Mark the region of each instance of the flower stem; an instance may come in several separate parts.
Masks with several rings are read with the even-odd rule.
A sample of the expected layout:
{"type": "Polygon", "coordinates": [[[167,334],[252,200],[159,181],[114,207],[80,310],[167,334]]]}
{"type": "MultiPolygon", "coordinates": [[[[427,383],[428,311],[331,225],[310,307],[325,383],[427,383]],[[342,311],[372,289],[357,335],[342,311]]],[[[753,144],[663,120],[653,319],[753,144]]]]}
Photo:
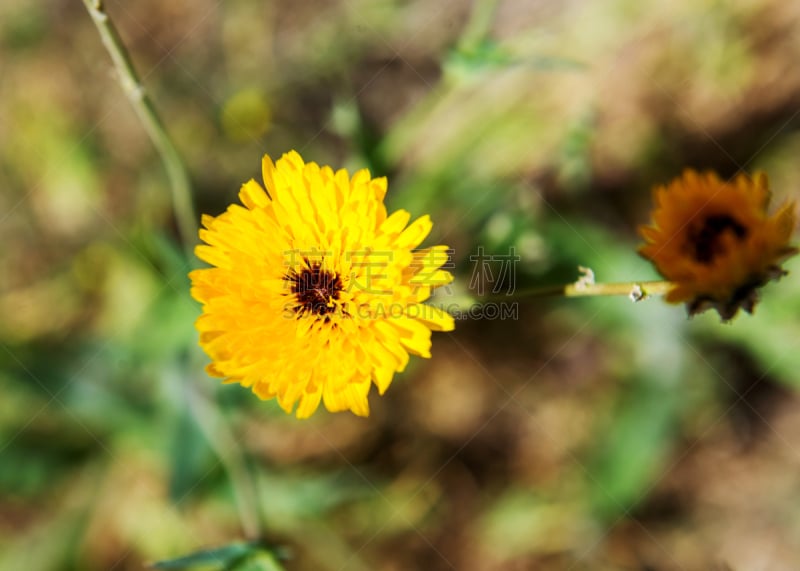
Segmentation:
{"type": "Polygon", "coordinates": [[[639,301],[649,296],[656,295],[663,295],[674,285],[670,281],[650,281],[607,283],[584,283],[580,281],[563,285],[523,290],[515,292],[514,298],[525,297],[540,297],[553,296],[574,297],[627,295],[634,301],[639,301]]]}
{"type": "Polygon", "coordinates": [[[644,281],[640,282],[602,283],[585,285],[576,283],[567,285],[564,289],[564,297],[599,296],[628,295],[637,301],[651,295],[663,295],[674,285],[670,282],[666,281],[644,281]]]}
{"type": "Polygon", "coordinates": [[[194,386],[189,391],[189,406],[208,442],[224,467],[230,480],[243,531],[246,537],[251,540],[263,539],[264,522],[262,516],[258,485],[255,475],[248,465],[246,454],[243,448],[236,439],[224,416],[214,407],[209,398],[194,386]]]}
{"type": "Polygon", "coordinates": [[[188,174],[177,150],[169,136],[138,76],[128,53],[116,28],[106,12],[102,0],[83,0],[86,7],[99,32],[102,41],[112,59],[122,87],[160,156],[164,164],[171,187],[174,212],[183,245],[189,255],[196,236],[196,219],[188,174]]]}

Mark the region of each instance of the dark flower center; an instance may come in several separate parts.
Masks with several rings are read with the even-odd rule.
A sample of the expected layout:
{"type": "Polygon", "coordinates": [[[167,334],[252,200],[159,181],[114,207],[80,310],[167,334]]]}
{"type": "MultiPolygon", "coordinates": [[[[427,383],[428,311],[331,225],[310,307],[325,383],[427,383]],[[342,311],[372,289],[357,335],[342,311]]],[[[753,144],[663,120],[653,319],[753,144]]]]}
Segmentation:
{"type": "Polygon", "coordinates": [[[709,264],[719,255],[724,253],[724,245],[721,237],[726,232],[730,232],[740,241],[746,237],[748,232],[746,227],[741,224],[734,218],[726,214],[711,215],[704,218],[701,224],[690,227],[688,234],[689,243],[694,259],[703,264],[709,264]]]}
{"type": "Polygon", "coordinates": [[[343,288],[341,279],[338,274],[322,269],[322,262],[310,262],[306,259],[306,265],[299,272],[293,269],[289,271],[286,277],[290,284],[291,291],[295,296],[297,303],[293,309],[298,314],[311,313],[318,316],[325,316],[336,311],[336,306],[333,302],[339,299],[339,295],[343,288]]]}

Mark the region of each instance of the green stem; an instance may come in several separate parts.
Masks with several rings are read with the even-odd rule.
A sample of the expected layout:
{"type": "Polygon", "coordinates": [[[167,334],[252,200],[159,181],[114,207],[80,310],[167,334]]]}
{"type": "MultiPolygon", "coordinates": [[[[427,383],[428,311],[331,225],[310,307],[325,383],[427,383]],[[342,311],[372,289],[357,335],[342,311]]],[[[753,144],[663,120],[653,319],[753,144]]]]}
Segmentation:
{"type": "MultiPolygon", "coordinates": [[[[101,39],[112,59],[122,87],[160,156],[164,164],[170,184],[175,215],[181,239],[189,256],[197,235],[196,215],[192,200],[191,186],[187,172],[179,154],[168,134],[141,82],[119,34],[106,12],[101,0],[83,0],[99,32],[101,39]]],[[[231,481],[243,529],[246,535],[252,538],[261,538],[263,527],[255,479],[248,468],[244,454],[224,420],[204,396],[192,391],[190,397],[191,407],[204,434],[225,468],[231,481]]]]}
{"type": "Polygon", "coordinates": [[[663,295],[674,285],[670,281],[650,281],[607,283],[583,283],[579,281],[569,284],[517,291],[514,295],[515,298],[526,297],[539,297],[556,296],[571,297],[627,295],[636,301],[652,295],[663,295]]]}
{"type": "Polygon", "coordinates": [[[106,12],[102,0],[83,0],[86,7],[99,32],[102,41],[113,61],[122,87],[160,156],[164,164],[172,191],[173,206],[180,236],[187,253],[191,256],[192,246],[196,242],[197,219],[192,200],[191,186],[187,172],[178,152],[163,125],[135,70],[129,55],[116,28],[106,12]]]}
{"type": "Polygon", "coordinates": [[[666,281],[644,281],[642,282],[602,283],[585,285],[573,283],[566,286],[564,293],[564,297],[602,296],[625,295],[640,299],[652,295],[663,295],[674,285],[670,282],[666,281]]]}
{"type": "Polygon", "coordinates": [[[208,442],[224,467],[231,482],[237,508],[244,533],[248,539],[263,539],[264,524],[261,514],[261,507],[257,482],[252,470],[248,466],[245,453],[235,438],[226,420],[211,403],[208,397],[195,388],[189,388],[189,406],[208,442]]]}

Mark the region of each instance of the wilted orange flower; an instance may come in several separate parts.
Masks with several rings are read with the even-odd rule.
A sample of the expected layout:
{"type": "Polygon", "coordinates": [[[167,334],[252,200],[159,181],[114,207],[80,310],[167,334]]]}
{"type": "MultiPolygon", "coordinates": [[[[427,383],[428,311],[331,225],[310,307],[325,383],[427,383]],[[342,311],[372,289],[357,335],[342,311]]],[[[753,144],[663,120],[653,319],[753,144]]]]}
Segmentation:
{"type": "Polygon", "coordinates": [[[207,244],[196,247],[197,256],[216,267],[191,271],[192,296],[203,304],[203,312],[196,322],[201,345],[213,362],[206,368],[210,374],[251,388],[262,399],[275,398],[288,414],[296,407],[299,419],[310,416],[322,401],[330,412],[348,410],[363,417],[369,414],[367,396],[373,383],[383,395],[395,373],[404,370],[411,354],[430,358],[431,330],[452,331],[455,320],[443,310],[424,304],[435,287],[451,282],[453,276],[439,268],[449,260],[446,246],[417,249],[433,227],[428,215],[409,223],[410,214],[402,209],[388,216],[383,200],[387,189],[386,178],[372,179],[366,169],[353,174],[306,162],[293,150],[275,163],[266,155],[262,163],[266,191],[253,179],[243,185],[239,196],[244,206],[234,205],[218,217],[204,216],[200,237],[207,244]]]}
{"type": "Polygon", "coordinates": [[[712,172],[700,173],[687,169],[683,174],[666,186],[656,187],[654,191],[655,208],[651,215],[651,225],[639,227],[639,232],[647,243],[639,248],[640,255],[652,262],[663,277],[674,284],[665,297],[669,303],[686,303],[690,316],[712,308],[717,310],[723,320],[732,319],[740,308],[751,313],[758,298],[756,289],[787,273],[781,267],[782,261],[797,251],[789,243],[796,221],[794,201],[787,203],[771,216],[766,212],[771,197],[765,173],[758,173],[751,177],[742,173],[727,183],[712,172]]]}

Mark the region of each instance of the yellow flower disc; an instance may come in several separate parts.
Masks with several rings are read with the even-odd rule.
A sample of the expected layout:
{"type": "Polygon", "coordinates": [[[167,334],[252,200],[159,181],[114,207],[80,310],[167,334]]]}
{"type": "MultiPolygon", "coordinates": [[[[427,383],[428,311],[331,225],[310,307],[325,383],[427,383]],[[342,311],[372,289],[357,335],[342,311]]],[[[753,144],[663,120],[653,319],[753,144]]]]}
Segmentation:
{"type": "Polygon", "coordinates": [[[215,267],[191,271],[192,296],[204,306],[196,323],[202,347],[212,360],[208,373],[251,388],[261,399],[275,399],[288,414],[295,410],[298,418],[310,417],[321,401],[330,412],[349,410],[362,417],[369,414],[367,398],[372,382],[383,395],[396,372],[403,371],[411,354],[430,358],[431,332],[453,330],[454,319],[441,309],[424,304],[435,287],[449,283],[453,276],[440,268],[449,260],[446,246],[417,249],[433,227],[428,215],[409,223],[410,214],[402,209],[388,216],[383,200],[387,189],[386,178],[372,179],[367,169],[350,174],[306,162],[292,150],[275,163],[266,155],[262,163],[265,189],[253,179],[243,185],[239,195],[244,207],[234,204],[218,217],[203,216],[200,238],[206,243],[196,247],[197,256],[215,267]]]}
{"type": "Polygon", "coordinates": [[[712,308],[717,310],[723,320],[731,319],[740,308],[751,313],[757,300],[757,288],[785,274],[779,264],[797,250],[788,244],[795,226],[795,207],[793,202],[787,203],[772,216],[767,215],[770,193],[766,174],[758,173],[752,178],[742,173],[727,183],[711,172],[700,174],[687,169],[682,176],[654,190],[655,207],[650,226],[640,226],[639,232],[646,242],[639,250],[640,255],[652,262],[660,273],[674,284],[666,296],[667,302],[687,304],[690,315],[712,308]]]}

